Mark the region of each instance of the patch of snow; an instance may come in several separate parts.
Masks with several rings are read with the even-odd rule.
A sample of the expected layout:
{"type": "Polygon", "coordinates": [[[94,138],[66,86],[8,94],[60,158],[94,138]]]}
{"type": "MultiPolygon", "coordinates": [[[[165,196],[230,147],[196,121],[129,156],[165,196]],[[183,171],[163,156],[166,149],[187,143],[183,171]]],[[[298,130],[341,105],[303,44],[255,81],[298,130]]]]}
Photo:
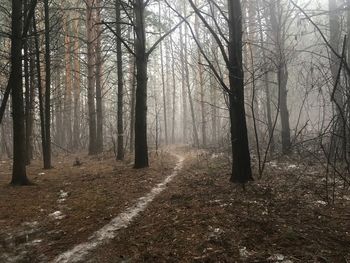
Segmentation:
{"type": "Polygon", "coordinates": [[[68,197],[68,192],[63,191],[65,190],[60,190],[59,196],[60,198],[64,198],[68,197]]]}
{"type": "Polygon", "coordinates": [[[50,214],[49,213],[49,217],[54,219],[56,220],[60,220],[64,218],[66,216],[60,211],[56,211],[54,212],[50,214]]]}
{"type": "Polygon", "coordinates": [[[287,169],[297,169],[298,167],[298,166],[294,164],[291,164],[287,166],[287,169]]]}
{"type": "Polygon", "coordinates": [[[117,231],[123,228],[127,228],[130,223],[143,211],[146,209],[149,204],[153,201],[156,196],[166,189],[168,183],[170,183],[178,173],[178,171],[182,168],[184,159],[182,156],[176,156],[179,160],[172,173],[162,182],[156,185],[148,194],[143,197],[139,198],[137,202],[132,206],[128,208],[110,221],[110,222],[95,232],[90,236],[86,242],[77,245],[71,249],[59,255],[51,262],[54,263],[66,263],[83,261],[89,253],[96,249],[99,246],[113,239],[117,235],[117,231]]]}
{"type": "Polygon", "coordinates": [[[242,259],[247,259],[251,254],[247,249],[246,247],[243,247],[239,249],[239,254],[242,259]]]}
{"type": "Polygon", "coordinates": [[[316,204],[323,205],[327,205],[327,202],[320,200],[318,200],[314,203],[316,204]]]}
{"type": "Polygon", "coordinates": [[[343,198],[345,200],[350,201],[350,196],[348,196],[344,195],[343,198]]]}
{"type": "Polygon", "coordinates": [[[215,159],[223,156],[225,154],[223,153],[214,153],[211,155],[211,159],[215,159]]]}
{"type": "Polygon", "coordinates": [[[266,260],[281,262],[282,261],[284,261],[285,257],[284,255],[280,254],[275,254],[271,256],[266,260]]]}
{"type": "Polygon", "coordinates": [[[39,176],[46,175],[44,174],[46,173],[42,172],[38,174],[39,176]]]}
{"type": "Polygon", "coordinates": [[[268,163],[271,167],[276,168],[278,167],[277,162],[271,161],[272,162],[268,162],[268,163]]]}

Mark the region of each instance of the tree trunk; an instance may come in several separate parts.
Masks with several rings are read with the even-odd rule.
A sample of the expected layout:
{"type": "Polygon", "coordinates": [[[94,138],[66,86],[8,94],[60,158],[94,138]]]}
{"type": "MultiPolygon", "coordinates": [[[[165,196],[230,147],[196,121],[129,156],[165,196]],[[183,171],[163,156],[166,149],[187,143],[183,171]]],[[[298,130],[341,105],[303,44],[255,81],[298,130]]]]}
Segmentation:
{"type": "Polygon", "coordinates": [[[264,81],[264,86],[266,101],[266,111],[267,125],[269,137],[269,151],[271,156],[272,156],[275,150],[274,130],[273,127],[272,116],[270,91],[269,78],[269,72],[267,68],[267,58],[265,50],[264,41],[265,43],[264,38],[262,24],[262,19],[259,7],[259,3],[257,8],[258,12],[257,11],[258,16],[259,34],[260,43],[262,51],[262,56],[263,64],[266,68],[265,69],[263,81],[264,81]]]}
{"type": "Polygon", "coordinates": [[[12,101],[13,133],[13,170],[11,184],[16,185],[25,185],[29,183],[26,173],[26,152],[25,129],[25,121],[23,99],[22,69],[22,54],[21,50],[22,48],[22,0],[12,0],[11,29],[12,29],[11,40],[11,60],[10,85],[12,92],[12,101]]]}
{"type": "Polygon", "coordinates": [[[65,89],[64,102],[63,127],[64,133],[63,131],[64,138],[63,140],[66,147],[70,149],[72,146],[72,91],[72,87],[71,64],[71,41],[69,29],[68,19],[67,15],[64,15],[63,19],[65,38],[65,89]]]}
{"type": "Polygon", "coordinates": [[[135,0],[134,6],[135,14],[135,28],[136,32],[135,47],[136,61],[137,73],[136,78],[137,82],[136,91],[135,123],[135,162],[134,167],[137,168],[149,167],[148,158],[147,131],[147,83],[148,79],[147,75],[148,57],[146,53],[145,16],[144,18],[145,5],[143,0],[135,0]]]}
{"type": "MultiPolygon", "coordinates": [[[[117,95],[118,99],[117,106],[117,131],[118,135],[117,144],[117,160],[124,160],[124,137],[123,102],[124,89],[123,72],[122,43],[119,37],[122,35],[121,24],[121,5],[119,0],[116,0],[115,4],[116,12],[116,32],[118,36],[120,36],[116,38],[117,46],[117,60],[118,82],[118,91],[117,95]]],[[[134,114],[132,108],[131,110],[132,114],[134,114]]],[[[133,67],[132,63],[130,63],[130,66],[133,67]]],[[[131,104],[133,108],[133,103],[131,103],[131,104]]],[[[134,136],[131,133],[130,136],[134,136]]],[[[130,118],[133,119],[133,116],[130,118]]],[[[129,143],[132,145],[132,142],[129,143]]],[[[134,74],[132,71],[132,75],[134,74]]],[[[133,101],[133,94],[132,99],[133,101]]]]}
{"type": "MultiPolygon", "coordinates": [[[[163,46],[162,43],[160,43],[160,56],[161,62],[161,73],[163,100],[163,108],[164,128],[165,140],[165,144],[168,144],[168,134],[167,115],[167,110],[166,95],[167,97],[166,90],[165,76],[164,67],[163,46]]],[[[159,7],[159,25],[161,25],[161,4],[160,2],[158,3],[159,7]]],[[[161,28],[160,30],[160,36],[162,35],[161,28]]]]}
{"type": "Polygon", "coordinates": [[[72,144],[74,149],[78,149],[80,146],[80,92],[81,94],[80,87],[81,83],[80,74],[80,66],[79,55],[80,51],[79,34],[79,24],[78,15],[74,23],[74,37],[75,35],[74,44],[74,52],[73,50],[74,56],[73,55],[74,65],[74,109],[73,132],[73,140],[72,144]]]}
{"type": "MultiPolygon", "coordinates": [[[[344,97],[341,85],[338,84],[335,88],[333,101],[333,105],[335,112],[335,121],[332,139],[333,141],[332,146],[333,146],[330,150],[334,156],[338,151],[341,158],[345,157],[346,151],[345,138],[344,134],[346,125],[343,120],[342,115],[344,115],[344,97]]],[[[341,25],[340,18],[338,14],[338,6],[336,0],[329,0],[329,14],[330,36],[329,43],[335,51],[339,54],[340,48],[339,48],[341,41],[341,25]]],[[[333,83],[334,85],[337,80],[339,67],[341,60],[331,51],[330,58],[330,66],[333,83]]]]}
{"type": "Polygon", "coordinates": [[[186,84],[186,80],[185,73],[186,75],[185,68],[185,59],[184,41],[183,26],[180,26],[180,47],[181,67],[181,77],[182,83],[181,81],[182,97],[182,123],[183,121],[182,129],[183,127],[182,133],[182,137],[183,143],[187,143],[187,99],[186,84]]]}
{"type": "Polygon", "coordinates": [[[173,87],[172,94],[172,142],[174,145],[175,141],[175,126],[176,108],[176,81],[175,64],[175,60],[173,43],[173,39],[171,37],[170,39],[171,58],[171,62],[172,80],[172,89],[173,87]]]}
{"type": "Polygon", "coordinates": [[[46,149],[43,151],[44,157],[43,155],[44,161],[44,169],[51,169],[51,111],[50,113],[51,106],[51,102],[50,98],[51,94],[51,71],[50,38],[50,33],[49,0],[44,0],[45,24],[45,82],[45,123],[45,145],[46,149]]]}
{"type": "Polygon", "coordinates": [[[279,96],[280,115],[282,132],[282,150],[283,154],[288,154],[290,151],[291,143],[290,136],[289,115],[287,101],[287,92],[288,72],[287,65],[284,48],[285,44],[285,40],[283,36],[284,25],[282,25],[281,14],[276,14],[276,5],[277,5],[277,10],[281,10],[278,6],[281,3],[272,1],[270,3],[270,18],[274,43],[276,50],[277,58],[276,56],[277,77],[279,96]]]}
{"type": "Polygon", "coordinates": [[[189,102],[190,106],[191,115],[192,121],[192,126],[194,141],[194,145],[199,148],[199,138],[197,129],[196,122],[194,107],[192,98],[190,81],[189,77],[189,71],[187,57],[188,57],[187,48],[187,27],[185,28],[184,47],[184,57],[186,81],[188,97],[189,102]]]}
{"type": "Polygon", "coordinates": [[[237,183],[241,183],[243,184],[251,180],[253,180],[251,168],[251,164],[248,140],[244,101],[244,78],[242,60],[242,17],[240,0],[228,1],[229,29],[229,45],[228,50],[230,68],[229,66],[229,81],[230,85],[229,102],[230,123],[232,152],[232,172],[231,181],[237,183]]]}
{"type": "MultiPolygon", "coordinates": [[[[206,117],[204,95],[204,72],[202,60],[202,56],[198,48],[198,55],[197,53],[198,59],[198,65],[197,84],[199,85],[200,95],[201,116],[201,121],[202,143],[203,147],[206,147],[207,143],[206,132],[206,117]]],[[[200,42],[199,24],[198,16],[196,16],[195,19],[195,33],[198,40],[200,42]]]]}
{"type": "MultiPolygon", "coordinates": [[[[32,77],[31,76],[32,70],[30,67],[30,61],[31,57],[29,55],[29,51],[32,52],[29,41],[32,41],[29,39],[25,39],[23,44],[24,50],[24,57],[25,91],[25,108],[26,140],[26,164],[29,165],[32,159],[33,155],[32,135],[33,125],[32,110],[33,106],[32,93],[33,86],[31,81],[32,77]]],[[[28,8],[28,1],[26,0],[24,6],[25,10],[29,9],[28,8]]]]}
{"type": "Polygon", "coordinates": [[[46,144],[46,135],[45,116],[44,103],[42,81],[42,74],[40,62],[40,56],[39,37],[37,29],[36,20],[34,17],[33,22],[33,26],[35,41],[35,48],[36,62],[37,78],[38,92],[39,108],[40,124],[41,136],[42,152],[44,165],[45,167],[45,157],[47,149],[46,144]]]}
{"type": "Polygon", "coordinates": [[[87,78],[88,84],[88,114],[89,118],[88,122],[89,126],[89,155],[93,155],[97,153],[97,136],[96,131],[97,133],[96,119],[95,98],[95,94],[94,71],[94,65],[95,61],[94,56],[94,48],[93,44],[94,40],[93,4],[93,0],[87,0],[86,3],[87,10],[86,17],[87,39],[87,56],[88,74],[87,78]]]}
{"type": "Polygon", "coordinates": [[[101,31],[100,27],[101,19],[100,12],[101,14],[101,0],[96,0],[96,21],[95,30],[96,34],[95,39],[95,47],[96,69],[96,79],[95,77],[96,83],[96,126],[97,124],[96,131],[96,147],[97,153],[101,153],[103,150],[103,112],[102,89],[102,65],[103,63],[101,53],[101,31]]]}

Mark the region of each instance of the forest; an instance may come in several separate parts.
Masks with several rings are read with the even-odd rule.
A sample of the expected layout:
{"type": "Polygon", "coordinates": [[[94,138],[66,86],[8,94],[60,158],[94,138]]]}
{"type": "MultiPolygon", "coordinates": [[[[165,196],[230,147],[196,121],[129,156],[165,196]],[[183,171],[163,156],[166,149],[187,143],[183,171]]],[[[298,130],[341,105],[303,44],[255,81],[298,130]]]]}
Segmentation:
{"type": "Polygon", "coordinates": [[[350,0],[0,0],[0,263],[53,263],[200,262],[349,263],[350,256],[350,0]]]}

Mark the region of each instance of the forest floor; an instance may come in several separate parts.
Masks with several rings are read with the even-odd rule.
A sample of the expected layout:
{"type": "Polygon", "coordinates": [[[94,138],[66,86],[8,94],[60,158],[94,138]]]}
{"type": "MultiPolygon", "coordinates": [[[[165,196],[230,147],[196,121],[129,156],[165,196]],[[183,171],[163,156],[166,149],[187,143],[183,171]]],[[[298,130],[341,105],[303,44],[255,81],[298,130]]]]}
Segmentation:
{"type": "MultiPolygon", "coordinates": [[[[334,204],[328,204],[325,199],[324,176],[319,166],[287,159],[268,163],[264,178],[248,184],[245,191],[239,186],[229,183],[230,164],[226,155],[194,150],[183,147],[175,151],[186,159],[174,178],[158,196],[126,226],[118,230],[114,238],[93,249],[82,262],[114,263],[119,262],[322,262],[350,263],[350,193],[340,182],[336,182],[334,204]]],[[[11,169],[9,160],[1,161],[0,182],[0,262],[49,262],[61,254],[77,245],[88,241],[92,234],[107,224],[134,204],[172,173],[178,159],[164,150],[158,154],[151,153],[151,165],[150,169],[134,170],[130,156],[125,162],[116,162],[111,153],[94,157],[80,156],[81,165],[73,166],[75,156],[55,157],[55,169],[41,170],[39,160],[29,166],[28,175],[35,185],[26,187],[9,187],[11,169]]]]}

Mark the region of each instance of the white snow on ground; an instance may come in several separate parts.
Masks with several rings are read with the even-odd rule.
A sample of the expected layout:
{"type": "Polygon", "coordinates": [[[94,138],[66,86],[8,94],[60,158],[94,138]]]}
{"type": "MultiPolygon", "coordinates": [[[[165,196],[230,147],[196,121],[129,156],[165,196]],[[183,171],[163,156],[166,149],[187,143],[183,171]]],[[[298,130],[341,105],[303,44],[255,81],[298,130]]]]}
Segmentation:
{"type": "Polygon", "coordinates": [[[50,214],[49,213],[49,217],[56,220],[60,220],[64,218],[66,216],[60,211],[56,211],[54,212],[50,214]]]}
{"type": "Polygon", "coordinates": [[[77,245],[71,249],[59,255],[53,260],[50,262],[55,263],[67,263],[84,261],[84,260],[88,254],[101,245],[113,239],[117,235],[117,231],[128,226],[135,218],[141,212],[145,210],[149,204],[153,201],[156,196],[166,189],[168,183],[172,181],[182,167],[184,159],[182,156],[176,155],[178,162],[171,175],[170,175],[162,182],[156,185],[148,194],[143,197],[139,198],[137,202],[132,206],[128,208],[110,221],[107,225],[98,230],[91,235],[86,242],[77,245]]]}
{"type": "Polygon", "coordinates": [[[68,197],[68,192],[63,191],[65,190],[60,190],[59,195],[59,199],[56,201],[59,203],[63,203],[65,202],[67,197],[68,197]]]}

